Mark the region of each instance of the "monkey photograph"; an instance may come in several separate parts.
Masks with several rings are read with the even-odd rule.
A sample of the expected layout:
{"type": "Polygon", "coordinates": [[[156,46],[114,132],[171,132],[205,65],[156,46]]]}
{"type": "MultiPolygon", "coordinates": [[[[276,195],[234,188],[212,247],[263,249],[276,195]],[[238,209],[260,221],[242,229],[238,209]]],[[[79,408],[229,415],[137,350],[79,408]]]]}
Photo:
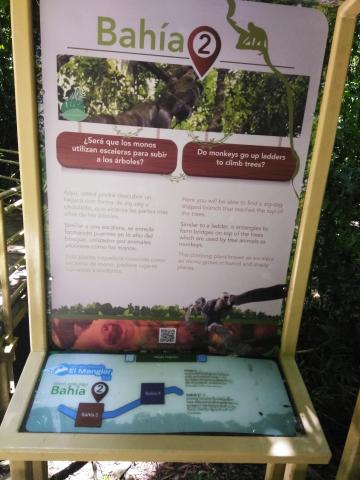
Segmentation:
{"type": "MultiPolygon", "coordinates": [[[[242,70],[212,69],[204,79],[200,80],[192,66],[154,63],[79,56],[57,55],[57,74],[59,120],[67,120],[66,110],[72,106],[72,99],[77,99],[84,111],[84,117],[82,121],[92,123],[193,131],[206,131],[261,135],[288,136],[287,100],[284,85],[272,73],[242,70]]],[[[294,96],[294,136],[300,135],[301,131],[309,83],[309,77],[296,75],[286,75],[294,96]]],[[[240,29],[239,42],[253,49],[267,49],[266,32],[250,22],[247,30],[240,29]]]]}
{"type": "Polygon", "coordinates": [[[98,318],[90,321],[70,320],[65,321],[60,318],[54,317],[51,323],[51,334],[53,343],[56,347],[77,350],[112,351],[128,351],[132,352],[145,349],[150,351],[163,350],[174,350],[178,351],[195,349],[199,344],[201,325],[196,326],[191,332],[186,323],[180,320],[164,321],[144,319],[118,319],[98,318]],[[160,328],[175,330],[174,343],[163,344],[159,342],[160,328]],[[198,331],[198,336],[193,334],[194,329],[198,331]]]}
{"type": "Polygon", "coordinates": [[[121,319],[99,318],[88,321],[83,321],[78,319],[64,320],[58,317],[53,317],[51,321],[51,337],[53,345],[57,348],[79,351],[135,352],[143,350],[152,352],[161,351],[197,351],[216,354],[260,355],[271,351],[278,342],[277,325],[272,322],[264,324],[218,323],[212,323],[205,333],[203,323],[181,320],[171,320],[167,321],[142,319],[121,319]],[[176,331],[174,343],[159,343],[160,330],[169,328],[176,331]]]}

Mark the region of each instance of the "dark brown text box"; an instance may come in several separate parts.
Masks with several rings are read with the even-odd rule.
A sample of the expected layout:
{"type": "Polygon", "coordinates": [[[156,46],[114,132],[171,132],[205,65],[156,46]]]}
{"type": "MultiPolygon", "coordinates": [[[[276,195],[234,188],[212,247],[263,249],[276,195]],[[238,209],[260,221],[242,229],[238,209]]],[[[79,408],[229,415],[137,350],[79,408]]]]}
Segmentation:
{"type": "Polygon", "coordinates": [[[190,176],[196,176],[258,180],[283,181],[289,181],[296,169],[296,162],[293,156],[290,148],[281,147],[259,146],[232,144],[215,144],[191,142],[184,146],[183,152],[182,167],[185,173],[190,176]]]}
{"type": "Polygon", "coordinates": [[[74,168],[121,171],[126,172],[170,174],[175,170],[177,162],[177,147],[173,141],[149,138],[131,137],[70,132],[64,132],[58,135],[56,143],[58,161],[65,167],[74,168]]]}

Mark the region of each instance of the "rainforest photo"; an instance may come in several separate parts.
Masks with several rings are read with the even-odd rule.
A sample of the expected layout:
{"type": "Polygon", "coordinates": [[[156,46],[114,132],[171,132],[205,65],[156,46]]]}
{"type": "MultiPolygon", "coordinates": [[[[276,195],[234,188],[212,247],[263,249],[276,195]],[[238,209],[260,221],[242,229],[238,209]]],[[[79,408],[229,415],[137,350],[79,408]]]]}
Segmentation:
{"type": "MultiPolygon", "coordinates": [[[[214,69],[200,82],[192,66],[142,62],[79,56],[57,55],[58,83],[58,101],[59,119],[67,120],[66,112],[69,108],[78,106],[83,114],[79,116],[79,121],[107,124],[184,130],[189,131],[217,132],[285,137],[289,136],[289,119],[287,97],[284,83],[272,73],[240,70],[214,69]]],[[[290,85],[294,103],[293,136],[301,135],[302,126],[310,77],[286,74],[286,78],[290,85]]]]}

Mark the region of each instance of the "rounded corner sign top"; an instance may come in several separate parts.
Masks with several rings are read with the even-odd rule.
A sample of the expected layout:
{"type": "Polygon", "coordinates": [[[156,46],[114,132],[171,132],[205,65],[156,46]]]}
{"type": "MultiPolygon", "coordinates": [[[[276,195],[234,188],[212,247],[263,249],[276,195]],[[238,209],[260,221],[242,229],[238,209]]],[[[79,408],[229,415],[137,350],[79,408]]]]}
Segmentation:
{"type": "Polygon", "coordinates": [[[174,0],[167,1],[157,0],[151,2],[151,9],[145,0],[127,1],[109,0],[105,3],[94,0],[71,1],[41,0],[42,35],[50,43],[49,47],[58,45],[64,54],[64,44],[68,54],[120,55],[125,59],[134,55],[140,60],[146,61],[149,56],[161,61],[192,65],[200,78],[204,78],[212,68],[240,68],[269,69],[265,62],[260,61],[265,51],[274,65],[291,69],[293,74],[307,74],[314,69],[314,63],[321,67],[328,29],[327,20],[321,12],[313,8],[238,0],[225,0],[214,2],[203,0],[183,0],[181,6],[174,0]]]}

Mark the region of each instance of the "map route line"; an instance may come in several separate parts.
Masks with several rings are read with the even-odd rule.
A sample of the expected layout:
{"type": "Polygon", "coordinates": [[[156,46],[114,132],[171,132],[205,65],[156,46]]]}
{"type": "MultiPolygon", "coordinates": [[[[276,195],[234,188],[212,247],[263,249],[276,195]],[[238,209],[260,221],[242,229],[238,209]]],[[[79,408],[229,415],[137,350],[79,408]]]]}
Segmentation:
{"type": "MultiPolygon", "coordinates": [[[[108,411],[103,412],[102,416],[102,420],[115,418],[124,414],[144,404],[142,403],[140,398],[139,398],[114,410],[108,411]]],[[[63,414],[74,420],[76,419],[77,414],[77,410],[62,404],[58,405],[58,411],[63,414]]],[[[184,391],[180,388],[176,386],[171,386],[169,387],[165,387],[164,392],[165,395],[170,394],[174,394],[180,396],[184,395],[184,391]]]]}

